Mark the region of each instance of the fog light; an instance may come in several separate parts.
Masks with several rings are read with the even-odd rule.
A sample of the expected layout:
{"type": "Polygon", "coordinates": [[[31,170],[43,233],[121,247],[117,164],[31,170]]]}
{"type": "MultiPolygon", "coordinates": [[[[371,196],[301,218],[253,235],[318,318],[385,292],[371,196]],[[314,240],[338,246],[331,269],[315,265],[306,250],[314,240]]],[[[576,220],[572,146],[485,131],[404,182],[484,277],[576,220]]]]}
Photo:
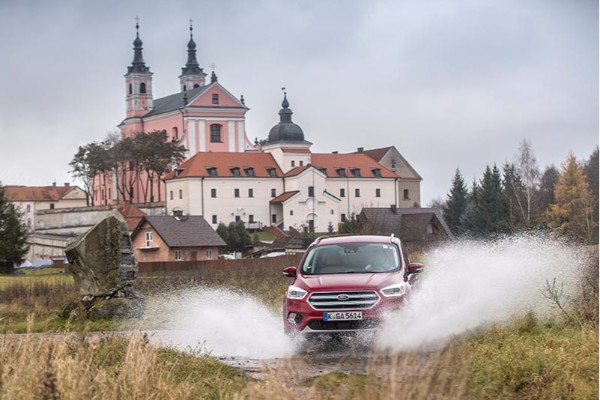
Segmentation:
{"type": "Polygon", "coordinates": [[[302,314],[296,313],[289,313],[287,319],[287,321],[291,324],[297,324],[301,322],[303,317],[302,318],[302,314]]]}

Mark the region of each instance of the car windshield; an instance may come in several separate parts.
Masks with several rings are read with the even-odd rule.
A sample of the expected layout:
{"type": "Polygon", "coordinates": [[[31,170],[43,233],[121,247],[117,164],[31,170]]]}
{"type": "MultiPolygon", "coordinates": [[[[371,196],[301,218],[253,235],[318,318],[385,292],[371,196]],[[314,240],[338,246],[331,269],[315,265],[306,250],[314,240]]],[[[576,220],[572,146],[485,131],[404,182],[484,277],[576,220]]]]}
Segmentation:
{"type": "Polygon", "coordinates": [[[325,245],[312,248],[307,255],[301,269],[301,273],[307,275],[330,274],[357,273],[374,273],[389,272],[397,270],[400,266],[400,261],[398,249],[395,245],[391,244],[375,243],[344,243],[346,244],[325,245]]]}

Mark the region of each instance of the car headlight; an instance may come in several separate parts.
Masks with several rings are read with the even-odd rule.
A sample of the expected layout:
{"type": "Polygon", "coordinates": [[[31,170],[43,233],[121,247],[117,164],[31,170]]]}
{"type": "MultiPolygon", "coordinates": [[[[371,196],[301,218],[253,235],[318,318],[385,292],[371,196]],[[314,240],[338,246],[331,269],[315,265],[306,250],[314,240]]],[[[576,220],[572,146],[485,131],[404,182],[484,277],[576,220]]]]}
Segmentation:
{"type": "Polygon", "coordinates": [[[406,292],[406,287],[405,283],[401,282],[403,283],[399,283],[388,286],[380,290],[383,295],[387,297],[396,296],[403,296],[406,292]]]}
{"type": "Polygon", "coordinates": [[[307,295],[307,291],[304,290],[300,288],[290,285],[287,292],[287,298],[289,299],[293,299],[298,300],[302,299],[307,295]]]}

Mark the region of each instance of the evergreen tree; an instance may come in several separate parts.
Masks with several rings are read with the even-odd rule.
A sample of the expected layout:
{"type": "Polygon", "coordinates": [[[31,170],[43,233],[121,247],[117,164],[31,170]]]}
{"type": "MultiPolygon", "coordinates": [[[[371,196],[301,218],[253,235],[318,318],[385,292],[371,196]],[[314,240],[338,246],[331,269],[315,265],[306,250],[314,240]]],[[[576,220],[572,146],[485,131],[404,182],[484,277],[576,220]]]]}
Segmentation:
{"type": "Polygon", "coordinates": [[[0,183],[0,273],[12,273],[14,269],[14,265],[22,263],[29,247],[26,243],[26,233],[21,224],[19,218],[19,214],[14,205],[6,199],[3,186],[0,183]]]}
{"type": "Polygon", "coordinates": [[[252,245],[252,238],[245,228],[244,222],[240,220],[236,222],[230,222],[227,226],[223,223],[219,224],[216,231],[219,235],[226,243],[226,251],[241,251],[247,246],[252,245]]]}
{"type": "Polygon", "coordinates": [[[485,235],[499,233],[508,231],[508,204],[503,193],[501,178],[499,169],[495,166],[491,169],[487,166],[482,179],[481,184],[474,196],[475,202],[474,217],[475,233],[485,235]]]}
{"type": "Polygon", "coordinates": [[[570,154],[566,161],[562,166],[560,178],[555,188],[555,194],[556,204],[551,204],[548,213],[549,223],[550,227],[556,230],[570,232],[584,239],[591,244],[593,237],[593,233],[597,225],[593,219],[593,208],[594,200],[587,181],[584,175],[583,168],[578,164],[574,155],[570,154]]]}
{"type": "Polygon", "coordinates": [[[503,168],[503,192],[507,203],[508,217],[508,224],[511,230],[517,230],[530,225],[530,213],[527,206],[527,191],[525,186],[517,169],[514,164],[505,164],[503,168]]]}
{"type": "Polygon", "coordinates": [[[446,203],[443,207],[443,215],[452,232],[456,234],[462,233],[464,230],[460,223],[467,208],[467,198],[468,192],[462,176],[458,168],[452,182],[452,187],[447,197],[446,203]]]}
{"type": "Polygon", "coordinates": [[[550,205],[555,203],[554,191],[560,177],[560,173],[554,165],[551,165],[546,168],[541,177],[537,197],[539,200],[536,210],[536,214],[538,214],[538,218],[546,221],[547,217],[546,211],[549,209],[550,205]]]}
{"type": "MultiPolygon", "coordinates": [[[[597,146],[586,162],[584,166],[584,172],[588,182],[593,199],[593,220],[597,227],[598,226],[599,218],[599,206],[598,208],[599,200],[599,150],[597,146]]],[[[595,230],[593,239],[592,243],[598,243],[598,230],[595,230]]]]}
{"type": "Polygon", "coordinates": [[[476,179],[472,183],[470,192],[467,193],[466,198],[466,205],[465,210],[460,219],[459,223],[463,234],[471,235],[475,235],[478,230],[476,227],[476,195],[480,189],[478,185],[476,179]]]}

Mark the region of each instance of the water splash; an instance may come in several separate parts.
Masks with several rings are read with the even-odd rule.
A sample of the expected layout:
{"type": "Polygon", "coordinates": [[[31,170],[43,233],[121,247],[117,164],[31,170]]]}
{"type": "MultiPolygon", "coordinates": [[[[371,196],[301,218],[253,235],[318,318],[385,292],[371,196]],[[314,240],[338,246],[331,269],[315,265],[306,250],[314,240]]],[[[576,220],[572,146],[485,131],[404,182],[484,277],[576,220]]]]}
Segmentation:
{"type": "Polygon", "coordinates": [[[552,311],[551,303],[544,296],[546,284],[556,279],[557,285],[563,285],[564,296],[572,296],[583,268],[587,261],[586,253],[580,247],[540,234],[524,234],[487,242],[479,241],[461,241],[452,243],[440,248],[428,255],[419,288],[415,290],[408,308],[389,317],[376,339],[377,347],[401,351],[419,348],[436,348],[442,346],[455,336],[494,323],[501,323],[517,313],[531,310],[542,317],[552,311]]]}
{"type": "Polygon", "coordinates": [[[292,355],[295,350],[295,344],[283,333],[281,317],[270,310],[253,297],[221,289],[197,288],[180,291],[177,295],[171,295],[159,300],[147,313],[160,322],[163,329],[152,333],[153,339],[165,345],[170,345],[182,350],[204,353],[219,357],[233,356],[260,359],[284,357],[292,355]]]}

